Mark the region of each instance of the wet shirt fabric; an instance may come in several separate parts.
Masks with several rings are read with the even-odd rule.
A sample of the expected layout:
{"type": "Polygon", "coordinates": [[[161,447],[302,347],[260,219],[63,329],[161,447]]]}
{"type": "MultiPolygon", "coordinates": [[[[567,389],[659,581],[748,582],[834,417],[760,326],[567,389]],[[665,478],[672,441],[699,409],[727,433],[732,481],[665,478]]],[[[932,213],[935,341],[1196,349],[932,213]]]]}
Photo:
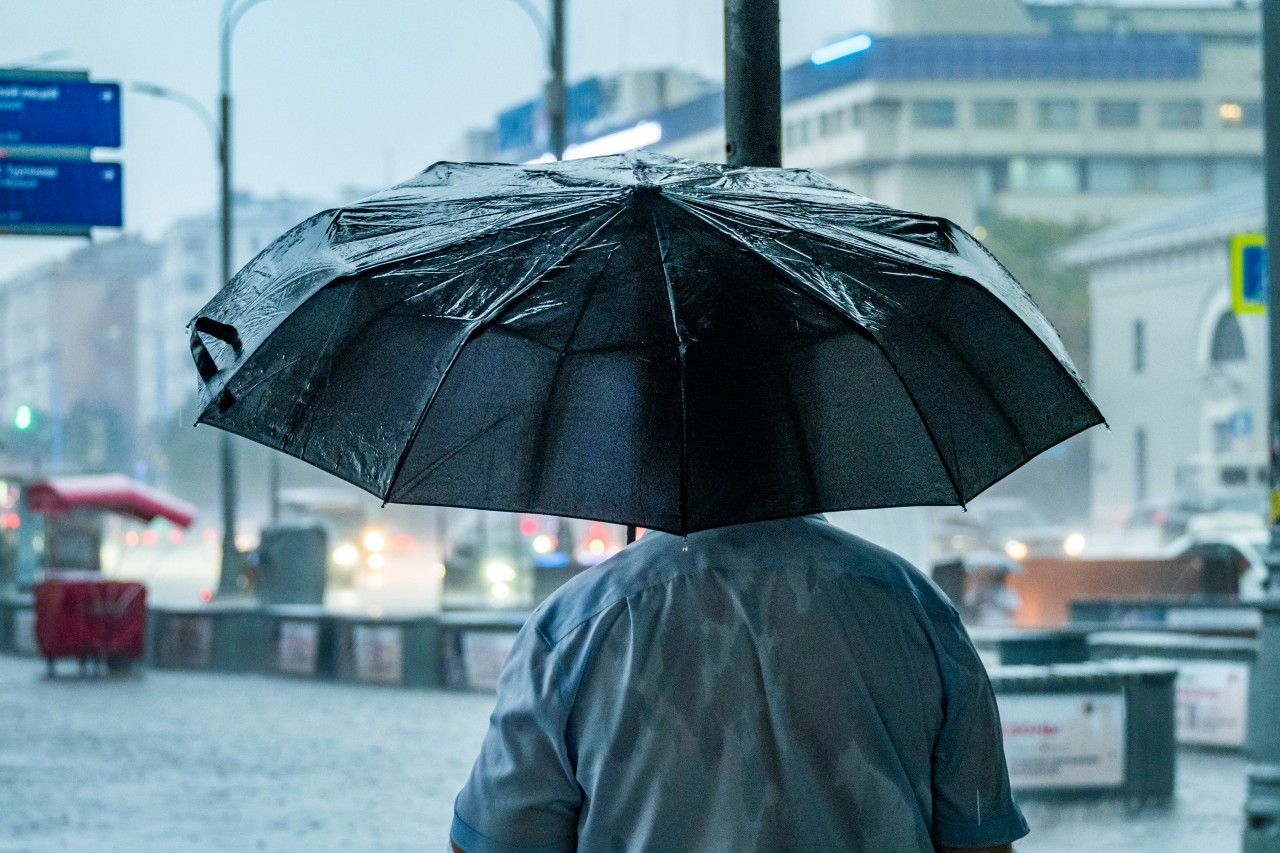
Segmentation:
{"type": "Polygon", "coordinates": [[[1011,797],[995,700],[983,668],[953,608],[934,584],[900,558],[813,516],[712,529],[683,538],[655,532],[564,586],[534,613],[516,640],[499,682],[496,709],[472,773],[456,802],[452,838],[467,853],[567,853],[571,851],[929,851],[937,843],[970,848],[1009,842],[1027,834],[1027,825],[1011,797]]]}

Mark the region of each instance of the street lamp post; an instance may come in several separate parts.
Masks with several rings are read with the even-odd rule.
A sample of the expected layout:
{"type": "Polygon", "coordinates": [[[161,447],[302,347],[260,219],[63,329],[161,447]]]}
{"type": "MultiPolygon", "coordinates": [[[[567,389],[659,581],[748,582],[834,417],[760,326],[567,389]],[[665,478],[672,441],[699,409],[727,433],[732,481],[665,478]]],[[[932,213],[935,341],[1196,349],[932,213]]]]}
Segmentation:
{"type": "Polygon", "coordinates": [[[725,0],[725,90],[726,162],[732,166],[777,167],[781,165],[781,76],[779,0],[725,0]]]}
{"type": "Polygon", "coordinates": [[[548,142],[549,150],[556,160],[562,160],[567,143],[567,87],[565,67],[566,27],[566,0],[550,0],[550,24],[534,4],[533,0],[511,0],[531,19],[543,40],[547,53],[549,75],[544,90],[544,102],[548,123],[548,142]]]}
{"type": "Polygon", "coordinates": [[[1266,243],[1269,259],[1269,391],[1268,404],[1272,533],[1266,559],[1269,568],[1268,597],[1261,605],[1263,621],[1259,633],[1259,649],[1251,680],[1248,725],[1249,752],[1248,785],[1243,836],[1243,853],[1280,852],[1280,259],[1280,65],[1280,0],[1262,0],[1261,11],[1262,18],[1264,157],[1265,181],[1266,243]]]}
{"type": "MultiPolygon", "coordinates": [[[[231,48],[235,27],[247,11],[266,0],[224,0],[220,21],[219,164],[220,178],[220,259],[222,287],[229,283],[233,274],[233,209],[232,180],[233,146],[231,72],[231,48]]],[[[235,449],[231,435],[223,432],[220,438],[221,505],[223,528],[221,564],[218,593],[224,595],[236,592],[241,569],[239,554],[235,539],[238,493],[235,449]]],[[[271,478],[273,488],[277,476],[271,478]]]]}

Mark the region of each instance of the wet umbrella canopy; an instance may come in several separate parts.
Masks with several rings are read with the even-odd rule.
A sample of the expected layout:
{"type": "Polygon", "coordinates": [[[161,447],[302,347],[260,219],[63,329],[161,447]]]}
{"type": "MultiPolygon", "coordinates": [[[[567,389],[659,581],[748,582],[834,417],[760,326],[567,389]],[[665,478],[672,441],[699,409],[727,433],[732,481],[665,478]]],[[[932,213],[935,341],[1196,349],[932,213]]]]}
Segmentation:
{"type": "Polygon", "coordinates": [[[241,271],[192,323],[192,349],[201,375],[202,421],[297,456],[390,501],[588,517],[681,533],[746,521],[840,509],[965,502],[1039,452],[1102,420],[1053,329],[1009,274],[967,233],[943,219],[886,208],[806,170],[733,168],[642,153],[542,165],[436,164],[411,180],[350,206],[321,213],[288,232],[241,271]]]}

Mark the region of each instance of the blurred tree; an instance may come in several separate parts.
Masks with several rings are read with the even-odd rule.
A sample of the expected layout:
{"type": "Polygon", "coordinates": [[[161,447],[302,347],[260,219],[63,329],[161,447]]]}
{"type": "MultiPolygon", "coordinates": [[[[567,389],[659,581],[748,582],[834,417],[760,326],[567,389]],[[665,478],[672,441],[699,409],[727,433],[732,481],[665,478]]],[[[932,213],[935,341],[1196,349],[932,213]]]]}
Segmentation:
{"type": "MultiPolygon", "coordinates": [[[[1090,375],[1089,340],[1089,305],[1086,269],[1057,263],[1054,256],[1061,249],[1100,226],[1082,223],[1070,224],[995,215],[984,223],[983,243],[1020,282],[1057,331],[1082,377],[1088,382],[1090,375]]],[[[1055,521],[1083,521],[1089,515],[1089,477],[1090,459],[1087,435],[1079,436],[1045,453],[996,485],[991,494],[1028,500],[1055,521]]]]}

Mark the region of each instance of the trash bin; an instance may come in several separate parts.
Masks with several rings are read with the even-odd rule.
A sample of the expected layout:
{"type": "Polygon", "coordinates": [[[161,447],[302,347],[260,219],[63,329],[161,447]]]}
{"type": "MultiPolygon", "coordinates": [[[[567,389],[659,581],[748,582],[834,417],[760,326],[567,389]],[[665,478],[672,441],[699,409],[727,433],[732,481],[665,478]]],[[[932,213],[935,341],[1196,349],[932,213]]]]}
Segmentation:
{"type": "Polygon", "coordinates": [[[1089,660],[1088,629],[1079,627],[1043,629],[993,628],[974,627],[969,629],[970,637],[985,663],[1000,665],[1042,665],[1085,662],[1089,660]]]}
{"type": "Polygon", "coordinates": [[[35,622],[34,597],[30,594],[14,593],[0,597],[0,652],[15,654],[36,655],[38,651],[35,636],[35,622]]]}
{"type": "Polygon", "coordinates": [[[1021,794],[1116,794],[1138,805],[1165,803],[1173,797],[1176,760],[1174,729],[1174,680],[1178,671],[1171,665],[1136,661],[995,667],[989,673],[1000,710],[1006,757],[1012,786],[1021,794]]]}
{"type": "Polygon", "coordinates": [[[1119,631],[1094,633],[1089,638],[1090,653],[1095,660],[1134,659],[1153,660],[1178,668],[1175,686],[1176,737],[1179,744],[1243,749],[1246,745],[1249,689],[1253,667],[1257,654],[1257,641],[1245,638],[1203,636],[1170,632],[1119,631]]]}
{"type": "Polygon", "coordinates": [[[322,604],[324,599],[328,555],[327,536],[325,529],[321,525],[297,523],[273,525],[262,529],[258,551],[257,597],[264,604],[322,604]]]}

